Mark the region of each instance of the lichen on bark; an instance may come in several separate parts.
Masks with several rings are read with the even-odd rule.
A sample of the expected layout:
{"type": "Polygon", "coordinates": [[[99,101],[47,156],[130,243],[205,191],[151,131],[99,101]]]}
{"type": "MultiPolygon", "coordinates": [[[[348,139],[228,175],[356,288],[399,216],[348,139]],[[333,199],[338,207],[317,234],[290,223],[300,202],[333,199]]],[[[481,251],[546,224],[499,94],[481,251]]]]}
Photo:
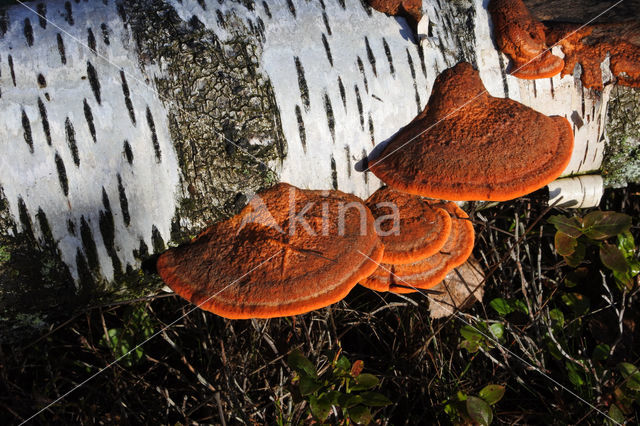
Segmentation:
{"type": "Polygon", "coordinates": [[[640,183],[640,89],[636,89],[618,86],[614,88],[609,104],[607,130],[609,141],[605,155],[602,171],[606,187],[618,188],[627,186],[628,183],[640,183]]]}

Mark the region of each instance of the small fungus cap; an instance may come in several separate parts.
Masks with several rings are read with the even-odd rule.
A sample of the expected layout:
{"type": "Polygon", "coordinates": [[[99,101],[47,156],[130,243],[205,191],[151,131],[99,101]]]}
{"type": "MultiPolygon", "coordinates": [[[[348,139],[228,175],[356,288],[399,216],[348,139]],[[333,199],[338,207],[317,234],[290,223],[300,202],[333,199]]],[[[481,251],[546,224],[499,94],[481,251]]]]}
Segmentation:
{"type": "Polygon", "coordinates": [[[387,185],[397,190],[428,197],[460,201],[478,200],[505,201],[530,193],[548,184],[560,175],[569,163],[573,147],[573,134],[569,122],[564,117],[548,117],[513,100],[493,97],[486,92],[478,73],[467,63],[461,63],[439,75],[435,82],[430,99],[424,111],[394,136],[378,157],[370,161],[370,170],[387,185]]]}
{"type": "Polygon", "coordinates": [[[451,231],[452,221],[447,211],[437,206],[431,201],[425,200],[417,196],[396,191],[388,187],[384,187],[379,189],[370,196],[366,203],[376,220],[376,229],[385,248],[382,263],[403,264],[419,261],[436,253],[443,247],[451,231]]]}
{"type": "Polygon", "coordinates": [[[420,289],[428,289],[435,286],[444,279],[449,271],[465,262],[469,257],[473,249],[475,237],[473,226],[466,213],[453,202],[443,202],[439,205],[448,212],[452,219],[452,228],[446,243],[439,252],[423,260],[409,264],[398,265],[382,264],[368,277],[361,282],[362,286],[378,291],[390,291],[398,293],[410,293],[420,289]]]}
{"type": "Polygon", "coordinates": [[[338,191],[319,191],[301,190],[282,182],[259,194],[237,215],[225,221],[214,224],[189,243],[162,253],[157,262],[157,270],[167,285],[178,294],[204,309],[224,317],[233,319],[262,318],[296,315],[327,306],[344,298],[356,283],[373,272],[382,258],[383,246],[375,233],[373,216],[358,197],[338,191]]]}

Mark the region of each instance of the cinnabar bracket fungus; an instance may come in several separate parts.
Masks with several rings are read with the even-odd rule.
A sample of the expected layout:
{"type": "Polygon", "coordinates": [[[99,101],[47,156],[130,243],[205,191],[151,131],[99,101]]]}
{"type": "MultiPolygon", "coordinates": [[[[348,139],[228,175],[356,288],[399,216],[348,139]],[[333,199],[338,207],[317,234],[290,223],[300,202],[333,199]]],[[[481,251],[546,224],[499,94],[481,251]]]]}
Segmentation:
{"type": "Polygon", "coordinates": [[[418,23],[422,17],[422,0],[367,0],[368,4],[374,9],[380,12],[390,15],[404,17],[408,23],[415,31],[417,28],[418,23]]]}
{"type": "Polygon", "coordinates": [[[491,15],[494,28],[494,37],[499,50],[510,56],[514,62],[511,74],[516,77],[524,79],[535,79],[552,77],[560,73],[564,65],[564,60],[552,54],[548,48],[545,33],[546,27],[529,13],[527,8],[521,0],[491,0],[488,9],[491,15]]]}
{"type": "Polygon", "coordinates": [[[551,43],[556,43],[560,45],[565,56],[565,63],[562,76],[573,73],[576,64],[580,64],[582,68],[581,80],[585,87],[603,91],[603,79],[601,65],[608,55],[610,59],[610,71],[616,78],[618,84],[633,87],[640,88],[640,21],[630,21],[615,23],[599,23],[582,26],[575,24],[550,24],[546,34],[547,40],[551,43]]]}
{"type": "Polygon", "coordinates": [[[528,194],[546,185],[558,177],[568,165],[573,148],[573,132],[567,119],[559,116],[548,117],[511,99],[495,98],[488,94],[477,71],[468,63],[461,63],[446,70],[436,78],[428,105],[414,120],[396,134],[377,157],[369,161],[371,171],[390,187],[400,191],[433,198],[461,201],[483,200],[488,201],[504,201],[528,194]]]}
{"type": "Polygon", "coordinates": [[[383,187],[374,192],[365,202],[376,219],[379,236],[385,247],[382,263],[401,264],[412,263],[435,254],[443,247],[451,231],[452,221],[447,211],[420,197],[396,191],[388,187],[383,187]]]}
{"type": "Polygon", "coordinates": [[[301,190],[287,184],[281,183],[260,193],[237,215],[225,221],[214,224],[189,243],[162,253],[157,262],[157,269],[164,282],[177,294],[206,310],[230,319],[267,318],[296,315],[327,306],[343,299],[356,284],[374,271],[383,254],[383,246],[374,230],[374,219],[362,201],[355,196],[338,191],[321,191],[301,190]]]}
{"type": "Polygon", "coordinates": [[[452,221],[451,231],[444,245],[439,252],[425,259],[410,264],[396,265],[383,263],[368,277],[361,281],[361,285],[376,291],[389,291],[399,293],[411,293],[417,291],[416,289],[430,289],[442,281],[452,269],[463,264],[469,257],[473,249],[475,236],[473,226],[466,213],[453,202],[440,202],[438,206],[446,210],[451,217],[452,221]]]}

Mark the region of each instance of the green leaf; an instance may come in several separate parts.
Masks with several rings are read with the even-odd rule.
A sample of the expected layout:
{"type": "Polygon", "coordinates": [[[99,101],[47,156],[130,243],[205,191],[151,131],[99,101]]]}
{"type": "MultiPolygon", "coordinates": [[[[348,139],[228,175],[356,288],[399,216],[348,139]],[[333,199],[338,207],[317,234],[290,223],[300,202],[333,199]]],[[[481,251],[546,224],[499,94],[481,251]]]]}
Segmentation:
{"type": "Polygon", "coordinates": [[[482,342],[483,338],[482,334],[473,327],[468,325],[464,325],[466,326],[461,327],[460,332],[463,338],[473,343],[478,342],[482,342]]]}
{"type": "Polygon", "coordinates": [[[631,216],[625,214],[614,212],[595,211],[586,215],[583,220],[584,234],[588,237],[595,240],[601,240],[615,236],[618,234],[629,230],[632,222],[631,216]]]}
{"type": "Polygon", "coordinates": [[[468,340],[464,340],[460,343],[459,347],[465,349],[470,353],[474,353],[478,351],[480,347],[481,343],[479,342],[472,342],[468,340]]]}
{"type": "Polygon", "coordinates": [[[326,396],[327,400],[333,405],[340,406],[340,402],[339,404],[340,398],[341,398],[345,395],[341,392],[337,391],[327,391],[326,396]]]}
{"type": "Polygon", "coordinates": [[[592,360],[595,361],[603,361],[609,358],[610,346],[606,344],[598,344],[594,349],[592,355],[592,360]]]}
{"type": "Polygon", "coordinates": [[[493,405],[500,401],[503,397],[505,393],[505,387],[500,385],[491,384],[484,387],[479,393],[479,397],[481,398],[489,404],[493,405]]]}
{"type": "Polygon", "coordinates": [[[315,395],[311,395],[309,399],[309,403],[311,411],[314,416],[321,421],[324,421],[329,416],[331,409],[331,404],[328,397],[324,395],[320,397],[316,397],[315,395]]]}
{"type": "Polygon", "coordinates": [[[557,231],[554,239],[556,251],[563,256],[568,256],[574,253],[578,244],[577,239],[561,231],[557,231]]]}
{"type": "Polygon", "coordinates": [[[512,302],[515,309],[523,313],[528,315],[529,313],[528,307],[524,301],[519,299],[517,299],[512,302]]]}
{"type": "Polygon", "coordinates": [[[635,254],[636,249],[634,240],[633,236],[629,230],[624,232],[617,235],[617,245],[626,258],[632,258],[635,254]]]}
{"type": "Polygon", "coordinates": [[[614,423],[607,419],[607,424],[624,424],[626,419],[624,415],[621,410],[617,407],[617,405],[612,403],[608,411],[608,414],[611,419],[616,423],[614,423]]]}
{"type": "Polygon", "coordinates": [[[578,241],[578,243],[575,249],[574,253],[568,256],[563,256],[567,264],[571,267],[575,267],[579,266],[584,259],[586,252],[586,247],[582,242],[578,241]]]}
{"type": "Polygon", "coordinates": [[[640,390],[640,371],[634,364],[623,362],[618,364],[618,367],[626,381],[626,388],[636,391],[640,390]]]}
{"type": "Polygon", "coordinates": [[[309,395],[314,393],[322,387],[322,383],[317,382],[314,378],[306,375],[303,375],[300,380],[299,387],[300,393],[304,396],[309,395]]]}
{"type": "Polygon", "coordinates": [[[578,366],[572,362],[566,361],[565,365],[569,379],[574,385],[579,387],[584,385],[584,380],[578,366]]]}
{"type": "Polygon", "coordinates": [[[351,367],[351,364],[347,357],[343,355],[341,355],[337,361],[336,364],[336,368],[339,369],[346,371],[349,371],[351,367]]]}
{"type": "Polygon", "coordinates": [[[554,215],[549,218],[548,222],[554,225],[558,231],[564,232],[566,234],[572,237],[577,238],[582,235],[582,226],[580,218],[574,217],[569,218],[561,215],[554,215]]]}
{"type": "Polygon", "coordinates": [[[473,396],[468,396],[466,402],[467,413],[472,420],[477,423],[481,425],[490,425],[493,419],[493,415],[492,410],[490,406],[487,402],[480,398],[473,396]]]}
{"type": "Polygon", "coordinates": [[[573,311],[576,316],[584,315],[584,314],[588,313],[590,306],[590,302],[589,298],[579,293],[565,293],[561,298],[564,303],[573,311]]]}
{"type": "Polygon", "coordinates": [[[603,264],[608,268],[614,271],[622,273],[626,272],[628,268],[627,261],[622,252],[615,245],[607,243],[603,243],[600,248],[600,258],[603,264]]]}
{"type": "Polygon", "coordinates": [[[363,403],[363,399],[361,395],[347,394],[342,395],[338,400],[338,405],[342,408],[347,409],[363,403]]]}
{"type": "Polygon", "coordinates": [[[361,405],[359,405],[348,409],[347,413],[349,418],[354,422],[360,424],[369,424],[372,420],[372,416],[369,408],[361,405]]]}
{"type": "Polygon", "coordinates": [[[501,316],[505,316],[513,312],[514,310],[510,302],[505,299],[501,298],[495,298],[488,304],[501,316]]]}
{"type": "Polygon", "coordinates": [[[565,320],[563,312],[556,308],[553,309],[548,312],[551,319],[551,320],[555,322],[559,328],[565,327],[564,326],[565,320]]]}
{"type": "Polygon", "coordinates": [[[489,326],[489,328],[491,332],[496,339],[500,339],[503,337],[504,333],[504,327],[502,323],[495,323],[489,326]]]}
{"type": "Polygon", "coordinates": [[[289,354],[288,359],[288,365],[298,373],[302,376],[307,375],[314,378],[317,378],[317,373],[314,365],[298,350],[294,350],[289,354]]]}
{"type": "Polygon", "coordinates": [[[369,392],[363,392],[359,395],[362,397],[362,404],[369,406],[376,406],[380,407],[385,406],[392,404],[392,402],[385,396],[381,394],[376,392],[372,392],[368,391],[369,392]]]}
{"type": "Polygon", "coordinates": [[[352,386],[351,389],[353,391],[367,390],[374,387],[379,384],[379,379],[375,375],[367,373],[361,373],[355,380],[357,385],[352,386]]]}

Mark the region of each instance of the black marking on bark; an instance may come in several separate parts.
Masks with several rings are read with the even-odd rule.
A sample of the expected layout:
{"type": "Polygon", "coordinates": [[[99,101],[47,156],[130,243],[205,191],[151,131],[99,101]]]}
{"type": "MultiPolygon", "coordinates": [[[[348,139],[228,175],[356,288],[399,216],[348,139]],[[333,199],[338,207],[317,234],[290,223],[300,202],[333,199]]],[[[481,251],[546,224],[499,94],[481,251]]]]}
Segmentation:
{"type": "Polygon", "coordinates": [[[88,28],[87,31],[88,35],[87,36],[87,42],[90,49],[95,53],[97,53],[96,48],[96,39],[94,34],[91,28],[88,28]]]}
{"type": "Polygon", "coordinates": [[[189,24],[192,29],[193,30],[198,31],[202,31],[205,27],[205,26],[196,15],[193,15],[189,21],[189,24]]]}
{"type": "Polygon", "coordinates": [[[130,118],[134,126],[136,126],[136,120],[135,113],[130,96],[130,92],[126,78],[126,76],[123,70],[121,70],[120,73],[122,85],[123,94],[125,99],[125,104],[127,109],[129,113],[130,118]]]}
{"type": "Polygon", "coordinates": [[[360,2],[363,8],[367,14],[368,16],[372,16],[373,10],[372,8],[366,0],[360,0],[360,2]]]}
{"type": "Polygon", "coordinates": [[[368,119],[368,124],[371,142],[372,146],[375,146],[374,127],[373,119],[372,118],[371,114],[369,114],[368,119]]]}
{"type": "Polygon", "coordinates": [[[351,178],[351,158],[350,149],[349,145],[345,145],[345,154],[347,161],[347,174],[348,178],[351,178]]]}
{"type": "Polygon", "coordinates": [[[425,60],[424,53],[423,49],[419,46],[416,48],[420,61],[420,63],[422,71],[424,77],[427,78],[427,73],[425,60]]]}
{"type": "Polygon", "coordinates": [[[501,74],[502,78],[504,94],[504,97],[507,98],[509,97],[509,90],[508,85],[507,76],[505,68],[505,64],[502,53],[498,55],[498,56],[501,74]]]}
{"type": "Polygon", "coordinates": [[[100,25],[103,41],[105,44],[106,45],[110,45],[110,31],[108,27],[105,23],[102,23],[101,26],[100,25]]]}
{"type": "Polygon", "coordinates": [[[87,257],[87,261],[90,268],[95,270],[99,269],[99,260],[97,247],[92,234],[91,228],[86,220],[84,216],[81,216],[80,235],[84,251],[87,257]]]}
{"type": "Polygon", "coordinates": [[[126,141],[125,139],[123,148],[124,150],[124,154],[127,161],[131,166],[134,158],[133,153],[131,147],[127,139],[126,141]]]}
{"type": "Polygon", "coordinates": [[[296,104],[295,108],[295,112],[298,124],[299,135],[303,150],[306,155],[307,148],[306,150],[306,133],[300,106],[296,104]]]}
{"type": "Polygon", "coordinates": [[[358,55],[357,58],[357,65],[360,71],[363,78],[365,90],[368,94],[368,83],[365,72],[363,63],[360,57],[358,55]]]}
{"type": "Polygon", "coordinates": [[[335,120],[333,112],[333,108],[331,104],[330,99],[327,93],[325,91],[324,98],[324,103],[328,126],[330,131],[333,143],[335,141],[335,120]]]}
{"type": "Polygon", "coordinates": [[[323,18],[324,24],[328,34],[329,35],[331,36],[332,34],[331,28],[329,22],[326,12],[323,12],[323,18]]]}
{"type": "Polygon", "coordinates": [[[4,10],[0,10],[0,37],[4,37],[4,36],[8,30],[9,23],[9,19],[6,11],[4,10]]]}
{"type": "Polygon", "coordinates": [[[368,37],[365,36],[365,46],[369,62],[371,65],[374,75],[375,76],[377,76],[376,63],[376,59],[368,40],[368,37]]]}
{"type": "Polygon", "coordinates": [[[198,4],[200,5],[203,10],[206,10],[206,4],[204,0],[197,0],[198,4]]]}
{"type": "Polygon", "coordinates": [[[307,112],[310,106],[310,101],[309,92],[304,73],[304,69],[298,57],[294,57],[294,61],[297,73],[299,87],[301,98],[302,104],[307,112]]]}
{"type": "Polygon", "coordinates": [[[159,231],[155,225],[153,225],[152,228],[152,242],[154,253],[159,253],[165,250],[165,243],[159,231]]]}
{"type": "Polygon", "coordinates": [[[29,19],[30,18],[25,18],[24,23],[24,27],[23,29],[25,38],[27,43],[29,47],[33,46],[34,41],[33,30],[31,23],[29,19]]]}
{"type": "Polygon", "coordinates": [[[43,246],[55,250],[57,245],[52,233],[48,220],[44,211],[40,206],[36,215],[36,217],[42,236],[43,246]]]}
{"type": "Polygon", "coordinates": [[[296,16],[296,10],[294,5],[292,1],[293,0],[287,0],[287,5],[290,12],[295,18],[296,16]]]}
{"type": "Polygon", "coordinates": [[[347,9],[346,8],[345,0],[338,0],[338,1],[340,5],[343,9],[347,9]]]}
{"type": "Polygon", "coordinates": [[[119,173],[117,176],[118,181],[118,185],[119,199],[124,224],[128,227],[130,224],[130,216],[127,197],[125,189],[123,185],[122,180],[119,173]]]}
{"type": "Polygon", "coordinates": [[[68,219],[67,224],[67,229],[70,234],[74,236],[76,236],[75,225],[75,223],[70,219],[68,219]]]}
{"type": "Polygon", "coordinates": [[[48,120],[47,110],[41,98],[38,98],[38,106],[40,114],[44,132],[46,140],[49,146],[53,145],[52,144],[52,140],[50,130],[50,124],[48,120]]]}
{"type": "Polygon", "coordinates": [[[362,101],[360,95],[359,89],[357,85],[355,85],[354,88],[356,97],[356,101],[360,119],[361,128],[364,130],[364,125],[363,106],[362,101]]]}
{"type": "Polygon", "coordinates": [[[333,156],[331,156],[331,161],[330,165],[331,169],[332,185],[333,189],[336,190],[338,189],[338,182],[337,169],[336,162],[333,156]]]}
{"type": "Polygon", "coordinates": [[[61,61],[62,64],[66,64],[66,57],[65,48],[62,37],[60,33],[57,33],[57,41],[58,49],[61,61]]]}
{"type": "Polygon", "coordinates": [[[331,66],[333,67],[333,60],[332,55],[328,41],[324,33],[322,35],[322,40],[328,60],[331,66]]]}
{"type": "Polygon", "coordinates": [[[409,65],[410,71],[413,81],[414,88],[415,94],[415,99],[417,107],[417,109],[418,115],[421,111],[421,104],[416,78],[416,74],[414,64],[409,49],[407,48],[406,50],[408,63],[409,65]]]}
{"type": "Polygon", "coordinates": [[[69,191],[69,187],[68,180],[64,163],[62,159],[56,151],[55,156],[55,161],[58,174],[59,182],[62,190],[65,196],[68,196],[69,191]]]}
{"type": "Polygon", "coordinates": [[[534,98],[537,98],[537,88],[536,81],[534,80],[532,80],[532,84],[533,90],[534,98]]]}
{"type": "Polygon", "coordinates": [[[25,141],[29,147],[29,151],[33,154],[34,150],[32,134],[29,117],[27,115],[24,109],[22,109],[22,118],[23,136],[25,141]]]}
{"type": "Polygon", "coordinates": [[[393,78],[394,76],[395,78],[395,67],[394,67],[392,54],[389,46],[388,43],[385,38],[382,39],[383,43],[383,47],[389,64],[390,72],[393,78]]]}
{"type": "Polygon", "coordinates": [[[347,107],[346,98],[346,93],[345,88],[341,79],[339,75],[338,78],[338,85],[340,93],[340,95],[346,112],[347,107]]]}
{"type": "Polygon", "coordinates": [[[264,1],[263,0],[262,5],[268,18],[271,19],[272,17],[272,15],[269,7],[266,1],[264,1]]]}
{"type": "Polygon", "coordinates": [[[366,186],[367,184],[368,186],[368,169],[369,171],[368,162],[368,157],[367,153],[365,149],[362,150],[363,166],[364,169],[363,174],[363,178],[366,186]]]}
{"type": "Polygon", "coordinates": [[[146,110],[146,114],[147,122],[149,126],[151,132],[152,142],[156,158],[156,162],[159,163],[161,162],[161,151],[156,131],[154,120],[149,106],[147,106],[146,110]]]}
{"type": "Polygon", "coordinates": [[[10,68],[10,72],[12,79],[12,81],[15,88],[16,85],[16,80],[14,68],[13,64],[13,60],[12,55],[8,55],[8,63],[10,68]]]}
{"type": "Polygon", "coordinates": [[[73,125],[68,117],[67,117],[65,121],[65,130],[67,142],[71,151],[72,157],[75,165],[79,168],[80,160],[76,141],[75,132],[73,125]]]}
{"type": "Polygon", "coordinates": [[[136,259],[143,260],[149,256],[149,252],[148,247],[142,238],[140,240],[139,249],[137,250],[133,249],[133,255],[136,259]]]}
{"type": "Polygon", "coordinates": [[[99,226],[105,248],[112,261],[112,264],[115,274],[122,272],[122,265],[118,257],[115,245],[115,226],[113,214],[108,196],[103,186],[102,190],[102,194],[104,210],[99,212],[99,226]]]}
{"type": "Polygon", "coordinates": [[[87,73],[90,85],[95,97],[98,104],[101,105],[100,83],[98,79],[97,71],[89,61],[87,61],[87,73]]]}
{"type": "Polygon", "coordinates": [[[65,13],[64,18],[68,23],[70,25],[74,25],[74,21],[72,11],[72,6],[70,2],[71,1],[66,1],[64,7],[65,5],[65,13]]]}
{"type": "Polygon", "coordinates": [[[581,111],[583,117],[585,114],[585,89],[583,85],[581,84],[580,83],[581,89],[581,111]]]}
{"type": "Polygon", "coordinates": [[[47,85],[46,80],[43,74],[39,73],[37,77],[37,81],[40,88],[45,88],[47,85]]]}
{"type": "Polygon", "coordinates": [[[87,261],[81,250],[78,247],[76,254],[76,265],[80,290],[81,293],[87,293],[95,289],[95,282],[92,274],[87,263],[87,261]]]}
{"type": "Polygon", "coordinates": [[[21,197],[18,197],[18,201],[19,219],[21,223],[22,228],[22,232],[30,239],[35,240],[35,235],[33,231],[33,228],[30,216],[28,210],[24,201],[21,197]]]}
{"type": "Polygon", "coordinates": [[[84,99],[83,104],[85,118],[87,122],[90,133],[95,144],[97,142],[95,125],[94,124],[94,120],[90,105],[88,103],[86,99],[84,99]]]}
{"type": "Polygon", "coordinates": [[[222,27],[220,28],[224,28],[226,27],[226,23],[224,17],[224,16],[220,10],[218,9],[216,9],[216,18],[218,26],[222,27]]]}
{"type": "Polygon", "coordinates": [[[117,4],[117,12],[120,18],[126,27],[128,22],[127,15],[125,8],[123,3],[119,2],[117,4]]]}
{"type": "Polygon", "coordinates": [[[319,0],[322,10],[325,10],[326,8],[324,1],[325,0],[319,0]]]}

